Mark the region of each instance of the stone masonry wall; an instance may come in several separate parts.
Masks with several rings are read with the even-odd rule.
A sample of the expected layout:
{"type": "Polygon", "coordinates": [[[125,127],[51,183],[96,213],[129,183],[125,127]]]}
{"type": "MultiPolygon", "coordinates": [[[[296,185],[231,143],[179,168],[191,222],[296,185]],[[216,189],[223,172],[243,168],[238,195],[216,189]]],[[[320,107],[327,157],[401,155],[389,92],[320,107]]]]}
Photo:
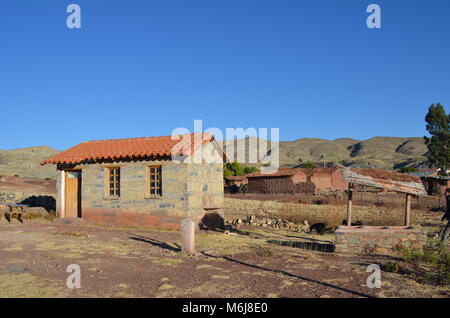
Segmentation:
{"type": "Polygon", "coordinates": [[[387,255],[395,255],[397,247],[401,247],[418,249],[422,249],[426,242],[426,233],[417,228],[393,227],[368,227],[364,226],[360,227],[352,227],[340,226],[335,233],[335,251],[338,253],[359,254],[364,253],[371,253],[387,255]]]}
{"type": "MultiPolygon", "coordinates": [[[[251,215],[266,217],[276,216],[286,219],[295,219],[299,224],[306,220],[311,224],[322,222],[328,226],[335,226],[342,225],[343,220],[347,218],[346,205],[307,204],[288,202],[237,199],[231,198],[225,198],[224,205],[224,212],[227,219],[232,218],[244,218],[251,215]]],[[[354,206],[353,213],[353,221],[360,221],[367,225],[402,225],[404,221],[404,211],[400,209],[393,210],[388,208],[382,208],[374,206],[354,206]]],[[[411,224],[416,225],[419,220],[419,214],[412,211],[411,216],[411,224]]]]}
{"type": "MultiPolygon", "coordinates": [[[[86,220],[114,225],[127,225],[152,228],[159,227],[178,229],[181,219],[188,217],[194,217],[199,221],[206,212],[205,207],[218,207],[217,212],[222,213],[221,209],[223,205],[223,164],[214,164],[176,163],[172,161],[166,160],[164,161],[151,161],[119,162],[108,164],[89,164],[79,165],[74,168],[81,169],[82,173],[81,197],[82,203],[82,218],[86,220]],[[147,170],[149,165],[162,165],[162,197],[152,197],[148,195],[148,181],[147,170]],[[110,197],[106,194],[108,167],[120,166],[120,197],[110,197]]],[[[61,213],[61,171],[57,173],[57,212],[61,213]]]]}

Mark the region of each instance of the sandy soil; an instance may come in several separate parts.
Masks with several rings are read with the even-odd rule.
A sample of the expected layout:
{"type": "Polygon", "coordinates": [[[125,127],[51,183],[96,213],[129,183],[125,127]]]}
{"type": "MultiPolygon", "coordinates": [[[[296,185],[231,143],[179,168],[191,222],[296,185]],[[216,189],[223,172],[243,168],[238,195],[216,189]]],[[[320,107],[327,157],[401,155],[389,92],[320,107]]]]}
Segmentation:
{"type": "Polygon", "coordinates": [[[299,248],[278,245],[273,242],[287,241],[292,242],[300,241],[326,245],[332,243],[329,237],[290,235],[283,232],[274,233],[267,231],[256,233],[243,229],[240,233],[227,234],[210,232],[198,234],[196,240],[198,256],[189,256],[179,251],[180,233],[173,231],[159,231],[125,228],[112,228],[84,223],[67,225],[41,220],[30,220],[21,225],[16,219],[10,224],[1,219],[0,224],[0,297],[398,297],[450,297],[450,290],[446,288],[419,284],[411,274],[382,273],[382,287],[378,289],[369,289],[365,283],[369,275],[366,271],[368,265],[374,263],[383,264],[387,259],[370,256],[343,256],[311,250],[304,244],[299,248]],[[81,269],[81,289],[69,289],[66,285],[66,267],[71,264],[78,264],[81,269]]]}

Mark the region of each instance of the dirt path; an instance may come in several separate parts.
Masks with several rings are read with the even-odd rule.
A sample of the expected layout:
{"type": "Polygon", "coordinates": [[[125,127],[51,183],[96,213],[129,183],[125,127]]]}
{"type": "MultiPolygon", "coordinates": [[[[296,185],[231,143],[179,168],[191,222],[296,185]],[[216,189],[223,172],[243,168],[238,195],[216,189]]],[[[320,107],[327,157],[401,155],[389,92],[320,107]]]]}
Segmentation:
{"type": "Polygon", "coordinates": [[[190,257],[180,252],[179,233],[136,229],[115,229],[87,224],[75,225],[65,225],[36,220],[21,224],[14,220],[12,224],[0,221],[0,297],[364,297],[400,295],[398,283],[412,296],[426,295],[431,292],[438,296],[448,297],[448,290],[436,289],[430,286],[418,290],[413,280],[386,273],[381,290],[367,288],[367,266],[377,260],[361,257],[349,257],[278,245],[270,243],[273,239],[280,239],[280,235],[271,237],[269,233],[264,233],[264,237],[237,234],[203,233],[197,236],[198,257],[190,257]],[[71,264],[78,264],[81,270],[81,289],[69,289],[66,285],[66,267],[71,264]]]}

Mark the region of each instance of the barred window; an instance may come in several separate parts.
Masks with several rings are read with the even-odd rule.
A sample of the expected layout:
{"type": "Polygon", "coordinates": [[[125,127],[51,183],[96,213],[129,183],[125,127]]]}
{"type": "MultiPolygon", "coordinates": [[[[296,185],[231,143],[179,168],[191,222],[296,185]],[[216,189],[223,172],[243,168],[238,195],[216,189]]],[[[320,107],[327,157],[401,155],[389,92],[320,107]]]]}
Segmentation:
{"type": "Polygon", "coordinates": [[[108,168],[109,174],[109,179],[108,177],[109,185],[109,195],[112,196],[119,197],[120,195],[120,167],[115,167],[113,168],[108,168]]]}
{"type": "Polygon", "coordinates": [[[162,196],[162,167],[160,166],[150,166],[149,168],[148,166],[148,171],[149,179],[148,177],[149,183],[149,192],[150,196],[162,196]]]}

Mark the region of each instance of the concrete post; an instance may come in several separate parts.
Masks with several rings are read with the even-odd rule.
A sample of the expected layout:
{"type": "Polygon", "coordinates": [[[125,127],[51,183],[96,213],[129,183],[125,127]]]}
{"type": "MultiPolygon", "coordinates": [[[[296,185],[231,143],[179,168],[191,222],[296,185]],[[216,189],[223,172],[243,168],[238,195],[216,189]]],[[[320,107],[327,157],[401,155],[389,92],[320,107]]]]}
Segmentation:
{"type": "Polygon", "coordinates": [[[182,251],[187,253],[190,254],[194,254],[196,253],[195,248],[195,223],[193,219],[192,218],[188,218],[181,221],[181,227],[182,247],[182,251]]]}

